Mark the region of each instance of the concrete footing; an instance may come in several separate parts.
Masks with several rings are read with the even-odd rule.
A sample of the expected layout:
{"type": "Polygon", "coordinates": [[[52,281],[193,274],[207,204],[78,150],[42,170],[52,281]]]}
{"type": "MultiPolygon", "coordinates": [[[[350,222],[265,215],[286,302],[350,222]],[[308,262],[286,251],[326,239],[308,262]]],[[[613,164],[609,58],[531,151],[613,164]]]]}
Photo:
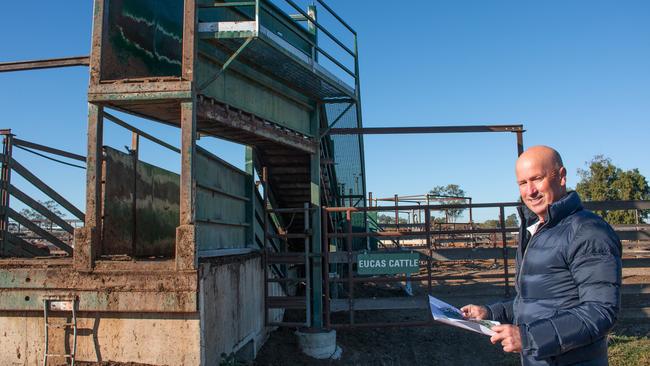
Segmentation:
{"type": "Polygon", "coordinates": [[[305,330],[299,330],[295,333],[298,338],[298,343],[302,352],[311,357],[318,359],[340,359],[342,352],[342,348],[336,345],[336,330],[315,330],[307,329],[305,330]]]}

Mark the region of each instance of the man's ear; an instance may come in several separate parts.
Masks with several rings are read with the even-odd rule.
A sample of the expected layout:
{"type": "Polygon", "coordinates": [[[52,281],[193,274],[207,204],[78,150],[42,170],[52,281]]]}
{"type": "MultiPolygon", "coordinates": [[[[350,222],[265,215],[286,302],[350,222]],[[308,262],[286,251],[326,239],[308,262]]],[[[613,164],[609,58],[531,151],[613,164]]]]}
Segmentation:
{"type": "Polygon", "coordinates": [[[559,172],[559,175],[561,186],[566,187],[566,172],[567,174],[565,167],[561,167],[558,172],[559,172]]]}

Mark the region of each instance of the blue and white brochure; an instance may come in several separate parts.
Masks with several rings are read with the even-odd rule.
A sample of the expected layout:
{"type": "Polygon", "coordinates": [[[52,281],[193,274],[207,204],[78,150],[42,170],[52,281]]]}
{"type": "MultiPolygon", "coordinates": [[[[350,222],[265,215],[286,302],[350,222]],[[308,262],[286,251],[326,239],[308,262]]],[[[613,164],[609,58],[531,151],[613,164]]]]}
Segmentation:
{"type": "Polygon", "coordinates": [[[434,320],[439,322],[490,336],[496,333],[491,330],[492,327],[501,323],[489,320],[467,319],[463,318],[462,312],[455,307],[429,295],[430,310],[434,320]]]}

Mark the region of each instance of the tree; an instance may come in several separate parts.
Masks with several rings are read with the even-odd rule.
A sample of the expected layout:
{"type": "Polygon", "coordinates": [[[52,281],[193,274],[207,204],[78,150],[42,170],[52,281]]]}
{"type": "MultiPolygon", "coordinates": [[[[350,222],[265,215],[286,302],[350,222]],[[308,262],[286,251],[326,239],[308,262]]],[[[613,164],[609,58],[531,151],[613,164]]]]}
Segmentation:
{"type": "MultiPolygon", "coordinates": [[[[30,220],[38,223],[42,225],[45,224],[49,229],[51,231],[53,227],[53,222],[40,213],[35,210],[31,208],[23,208],[20,212],[20,214],[30,220]]],[[[45,207],[54,214],[59,217],[63,217],[63,213],[59,210],[60,206],[53,200],[43,201],[39,200],[38,202],[45,207]]]]}
{"type": "MultiPolygon", "coordinates": [[[[615,166],[610,159],[598,154],[591,161],[586,163],[588,169],[578,169],[578,174],[581,178],[580,182],[576,185],[576,190],[583,200],[588,201],[627,200],[645,200],[650,199],[650,188],[646,179],[637,169],[625,171],[615,166]]],[[[597,214],[601,216],[611,224],[632,224],[636,223],[636,213],[632,210],[624,211],[619,210],[615,211],[596,211],[597,214]]],[[[642,211],[638,214],[640,219],[646,219],[648,216],[648,211],[642,211]]]]}
{"type": "MultiPolygon", "coordinates": [[[[430,200],[439,202],[441,204],[462,204],[466,203],[465,198],[465,191],[455,184],[449,184],[445,186],[437,186],[429,191],[429,195],[434,196],[430,200]]],[[[455,209],[449,209],[445,210],[446,215],[450,220],[451,222],[455,222],[458,217],[462,214],[465,209],[459,208],[455,209]]]]}
{"type": "MultiPolygon", "coordinates": [[[[388,215],[382,214],[381,213],[378,217],[378,223],[383,224],[393,224],[396,222],[395,221],[394,217],[388,215]]],[[[402,224],[406,224],[407,220],[405,218],[399,217],[399,223],[402,224]]]]}
{"type": "Polygon", "coordinates": [[[517,214],[512,214],[507,216],[505,220],[505,223],[506,227],[518,227],[519,225],[517,214]]]}
{"type": "MultiPolygon", "coordinates": [[[[500,220],[493,219],[489,219],[481,223],[478,223],[477,226],[481,228],[500,228],[501,226],[500,220]]],[[[505,220],[505,226],[508,227],[517,227],[519,226],[519,222],[516,214],[512,214],[508,215],[505,220]]]]}

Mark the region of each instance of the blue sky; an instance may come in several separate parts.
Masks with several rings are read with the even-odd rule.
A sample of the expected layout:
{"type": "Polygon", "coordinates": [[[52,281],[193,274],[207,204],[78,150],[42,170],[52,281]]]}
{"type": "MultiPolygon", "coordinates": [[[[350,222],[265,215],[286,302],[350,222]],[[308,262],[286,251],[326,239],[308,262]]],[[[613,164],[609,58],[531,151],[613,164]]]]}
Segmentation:
{"type": "MultiPolygon", "coordinates": [[[[412,1],[407,8],[394,2],[363,0],[329,0],[329,4],[358,31],[364,124],[368,126],[403,126],[501,124],[524,124],[524,145],[547,144],[560,150],[569,172],[569,186],[577,182],[576,170],[598,154],[603,154],[623,169],[637,168],[650,178],[650,162],[645,151],[650,133],[650,1],[412,1]]],[[[458,184],[477,202],[511,201],[517,197],[512,168],[516,155],[515,134],[482,134],[366,136],[367,189],[377,196],[420,194],[437,185],[458,184]]],[[[85,67],[0,74],[0,116],[2,128],[12,128],[19,137],[85,154],[88,71],[85,67]]],[[[3,2],[0,8],[0,61],[84,55],[89,54],[92,1],[60,1],[3,2]]],[[[80,169],[43,164],[42,159],[18,151],[15,156],[83,208],[84,172],[80,169]]],[[[178,157],[145,142],[143,159],[178,171],[178,157]]],[[[201,141],[238,166],[243,164],[242,149],[229,144],[201,141]]],[[[178,134],[175,129],[141,121],[132,122],[178,145],[178,134]]],[[[107,143],[119,148],[130,143],[129,135],[110,125],[107,129],[107,143]]]]}

